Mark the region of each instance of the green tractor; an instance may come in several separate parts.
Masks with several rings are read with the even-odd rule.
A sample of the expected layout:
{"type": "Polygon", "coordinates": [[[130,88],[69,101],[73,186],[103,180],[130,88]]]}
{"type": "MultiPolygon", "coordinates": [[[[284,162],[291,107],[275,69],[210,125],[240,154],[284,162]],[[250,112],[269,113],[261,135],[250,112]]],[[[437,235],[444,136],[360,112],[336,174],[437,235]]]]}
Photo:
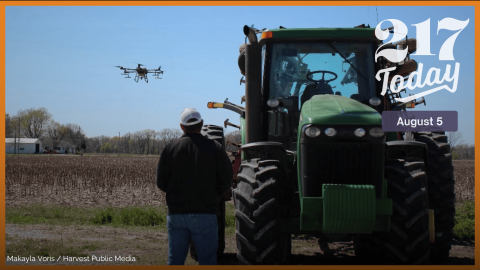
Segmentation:
{"type": "MultiPolygon", "coordinates": [[[[421,132],[417,133],[382,132],[382,112],[386,110],[404,110],[426,102],[417,100],[400,104],[394,100],[401,95],[388,90],[385,96],[380,95],[383,83],[374,79],[378,70],[394,66],[398,67],[388,79],[396,75],[406,76],[417,68],[417,62],[408,58],[402,66],[392,63],[381,57],[375,61],[375,54],[381,43],[375,36],[374,29],[362,25],[354,28],[330,28],[258,30],[245,25],[244,32],[249,42],[240,46],[239,66],[245,82],[245,107],[226,101],[222,103],[210,102],[207,107],[228,109],[240,114],[241,150],[233,167],[238,181],[232,193],[235,206],[237,255],[240,264],[288,264],[292,234],[307,234],[318,238],[320,248],[326,253],[329,242],[353,241],[356,256],[369,262],[395,264],[415,264],[438,263],[448,258],[453,232],[455,208],[454,179],[450,146],[444,133],[421,132]]],[[[408,44],[410,53],[415,50],[415,40],[409,39],[403,45],[408,44]]]]}

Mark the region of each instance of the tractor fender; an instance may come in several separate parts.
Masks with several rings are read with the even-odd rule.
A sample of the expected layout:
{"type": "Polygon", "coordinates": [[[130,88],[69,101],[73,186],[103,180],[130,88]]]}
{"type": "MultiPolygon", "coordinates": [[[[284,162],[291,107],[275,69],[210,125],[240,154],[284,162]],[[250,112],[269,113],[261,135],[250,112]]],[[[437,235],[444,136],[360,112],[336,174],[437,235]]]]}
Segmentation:
{"type": "Polygon", "coordinates": [[[420,158],[424,160],[425,165],[427,165],[428,160],[428,151],[427,146],[424,142],[410,141],[391,141],[385,143],[385,160],[394,159],[402,159],[407,157],[411,157],[420,158]]]}
{"type": "Polygon", "coordinates": [[[276,142],[264,141],[262,142],[257,142],[245,144],[240,147],[241,151],[243,151],[245,159],[252,159],[256,158],[269,159],[273,159],[278,160],[283,164],[281,165],[286,165],[286,156],[287,152],[282,143],[276,142]]]}
{"type": "MultiPolygon", "coordinates": [[[[277,142],[265,141],[260,142],[256,142],[242,145],[240,149],[244,154],[244,162],[249,162],[255,159],[266,161],[274,161],[279,163],[278,171],[283,175],[280,179],[276,179],[279,193],[279,199],[278,203],[283,206],[289,205],[293,197],[294,185],[295,184],[292,179],[289,172],[289,167],[287,163],[287,152],[282,143],[277,142]]],[[[290,155],[292,154],[288,153],[290,155]]]]}

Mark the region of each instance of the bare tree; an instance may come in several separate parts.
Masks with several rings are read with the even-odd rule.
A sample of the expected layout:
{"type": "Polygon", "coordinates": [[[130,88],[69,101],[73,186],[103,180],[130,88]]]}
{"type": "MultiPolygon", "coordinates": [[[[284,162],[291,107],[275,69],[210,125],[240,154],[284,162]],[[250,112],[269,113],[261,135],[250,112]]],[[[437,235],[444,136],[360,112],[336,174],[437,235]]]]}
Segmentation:
{"type": "Polygon", "coordinates": [[[62,125],[57,122],[53,121],[52,120],[46,130],[46,135],[44,141],[43,139],[44,144],[52,146],[52,150],[56,150],[60,143],[64,138],[67,134],[67,130],[66,126],[62,125]]]}
{"type": "Polygon", "coordinates": [[[464,141],[460,138],[462,138],[462,135],[460,131],[457,131],[453,132],[448,132],[447,134],[448,138],[448,142],[450,143],[451,152],[453,152],[454,151],[457,144],[461,144],[464,141]]]}
{"type": "Polygon", "coordinates": [[[160,145],[159,152],[160,154],[166,146],[174,140],[182,136],[183,133],[178,129],[172,129],[166,128],[159,132],[160,142],[159,147],[160,145]]]}
{"type": "Polygon", "coordinates": [[[7,112],[5,115],[5,138],[12,138],[14,135],[14,127],[12,118],[7,112]]]}
{"type": "Polygon", "coordinates": [[[156,152],[155,146],[156,144],[159,145],[158,141],[157,143],[157,138],[159,134],[159,132],[155,131],[154,130],[152,141],[152,154],[154,154],[154,155],[158,153],[159,152],[156,152]]]}
{"type": "Polygon", "coordinates": [[[101,144],[100,141],[100,137],[95,137],[91,138],[87,138],[86,141],[86,146],[87,144],[86,151],[88,153],[96,153],[100,151],[101,144]]]}
{"type": "Polygon", "coordinates": [[[132,134],[129,132],[122,137],[122,143],[123,147],[122,148],[124,153],[131,153],[133,149],[132,150],[131,145],[134,143],[131,143],[132,138],[132,134]]]}
{"type": "Polygon", "coordinates": [[[86,142],[85,135],[82,128],[79,125],[75,124],[69,123],[65,125],[66,129],[66,138],[69,142],[75,146],[75,150],[80,151],[86,148],[86,142]]]}
{"type": "Polygon", "coordinates": [[[147,144],[147,140],[145,131],[136,131],[138,132],[134,132],[132,136],[134,143],[135,149],[135,153],[140,154],[145,154],[145,148],[147,144]]]}
{"type": "Polygon", "coordinates": [[[21,129],[21,124],[20,119],[18,116],[14,116],[10,118],[10,126],[13,134],[14,142],[14,153],[19,153],[19,139],[23,137],[21,134],[22,134],[21,129]]]}
{"type": "Polygon", "coordinates": [[[238,150],[238,147],[235,146],[231,144],[227,143],[228,142],[236,144],[241,144],[241,134],[239,130],[235,130],[235,131],[230,132],[225,135],[226,151],[231,151],[233,152],[238,150]]]}
{"type": "Polygon", "coordinates": [[[145,141],[146,145],[145,147],[147,156],[149,153],[150,155],[150,143],[151,139],[155,136],[155,132],[154,130],[146,129],[148,130],[143,130],[145,141]]]}
{"type": "Polygon", "coordinates": [[[454,150],[453,155],[454,159],[467,160],[474,160],[475,158],[475,146],[473,145],[463,144],[459,144],[455,147],[455,152],[454,150]]]}

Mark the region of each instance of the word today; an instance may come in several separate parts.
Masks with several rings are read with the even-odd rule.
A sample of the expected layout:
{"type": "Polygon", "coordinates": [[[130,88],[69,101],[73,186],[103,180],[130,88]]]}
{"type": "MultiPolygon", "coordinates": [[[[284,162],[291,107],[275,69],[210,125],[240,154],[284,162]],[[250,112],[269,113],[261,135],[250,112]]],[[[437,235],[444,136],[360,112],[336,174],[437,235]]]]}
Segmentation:
{"type": "MultiPolygon", "coordinates": [[[[435,92],[444,89],[454,93],[457,89],[460,67],[460,63],[456,62],[452,73],[452,66],[447,63],[443,76],[441,76],[441,69],[432,67],[427,73],[424,83],[422,80],[423,64],[419,64],[418,70],[411,73],[406,84],[402,75],[397,75],[393,76],[389,86],[388,84],[390,72],[393,72],[398,67],[393,67],[379,70],[375,77],[379,81],[382,79],[380,74],[383,74],[383,83],[381,95],[385,95],[388,85],[393,93],[397,93],[407,88],[411,90],[418,88],[422,88],[426,85],[430,86],[437,85],[441,85],[436,87],[420,93],[404,98],[396,98],[396,101],[403,102],[408,102],[435,92]],[[446,85],[442,85],[445,82],[453,82],[452,88],[446,85]],[[414,85],[413,82],[415,76],[418,76],[414,85]],[[395,86],[398,82],[398,87],[395,86]]],[[[408,53],[408,47],[401,49],[386,48],[387,44],[392,44],[406,38],[408,32],[408,28],[402,21],[394,19],[388,19],[379,23],[375,30],[376,37],[380,40],[384,40],[390,37],[390,30],[381,30],[381,24],[387,21],[392,23],[394,32],[391,40],[378,48],[375,54],[375,62],[379,57],[383,57],[391,62],[396,63],[400,63],[404,61],[408,53]]],[[[439,60],[449,61],[454,60],[453,50],[456,39],[460,33],[469,24],[469,19],[462,21],[452,18],[445,18],[438,22],[437,33],[441,30],[457,31],[445,41],[441,47],[439,54],[439,60]]],[[[413,55],[434,56],[430,51],[430,19],[418,24],[412,24],[417,29],[417,51],[413,55]]]]}

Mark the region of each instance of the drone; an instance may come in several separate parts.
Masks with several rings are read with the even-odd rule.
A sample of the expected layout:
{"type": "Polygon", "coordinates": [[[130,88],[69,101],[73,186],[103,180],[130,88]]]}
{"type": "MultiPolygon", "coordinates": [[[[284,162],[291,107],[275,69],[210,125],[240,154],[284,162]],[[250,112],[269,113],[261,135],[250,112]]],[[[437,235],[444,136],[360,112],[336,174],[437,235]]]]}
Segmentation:
{"type": "Polygon", "coordinates": [[[148,83],[148,79],[147,74],[152,72],[156,79],[161,79],[160,75],[162,75],[164,71],[161,70],[161,66],[157,69],[151,69],[143,68],[144,65],[140,64],[138,64],[137,68],[134,69],[130,68],[125,68],[121,66],[114,66],[119,68],[124,71],[121,75],[125,75],[126,77],[124,78],[131,78],[129,74],[135,72],[135,76],[134,81],[138,83],[139,79],[144,79],[146,83],[148,83]]]}

